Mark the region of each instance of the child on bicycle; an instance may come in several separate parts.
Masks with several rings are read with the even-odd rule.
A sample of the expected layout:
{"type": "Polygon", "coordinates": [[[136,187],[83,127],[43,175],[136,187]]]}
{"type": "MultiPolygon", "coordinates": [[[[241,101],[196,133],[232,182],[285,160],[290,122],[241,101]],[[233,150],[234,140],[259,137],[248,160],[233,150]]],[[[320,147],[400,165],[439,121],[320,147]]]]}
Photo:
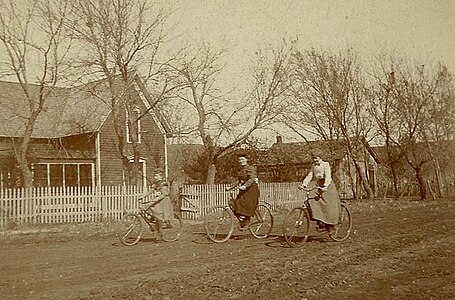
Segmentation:
{"type": "Polygon", "coordinates": [[[169,223],[167,222],[173,218],[173,210],[172,203],[170,197],[170,193],[168,185],[164,177],[164,170],[160,169],[155,169],[153,173],[153,179],[150,191],[143,195],[143,198],[147,197],[151,197],[150,202],[151,202],[147,208],[147,210],[152,210],[154,215],[158,218],[158,221],[164,224],[169,223]]]}

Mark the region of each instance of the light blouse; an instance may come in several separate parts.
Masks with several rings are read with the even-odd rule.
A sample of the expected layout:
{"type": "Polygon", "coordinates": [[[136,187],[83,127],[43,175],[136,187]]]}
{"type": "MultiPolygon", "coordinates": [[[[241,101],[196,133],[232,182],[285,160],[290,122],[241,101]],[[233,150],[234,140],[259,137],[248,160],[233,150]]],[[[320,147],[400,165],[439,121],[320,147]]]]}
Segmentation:
{"type": "Polygon", "coordinates": [[[320,163],[313,163],[313,164],[310,171],[307,175],[303,181],[302,185],[306,186],[308,185],[310,181],[316,181],[320,179],[325,179],[324,184],[325,187],[328,187],[332,181],[330,164],[327,162],[323,161],[320,163]]]}

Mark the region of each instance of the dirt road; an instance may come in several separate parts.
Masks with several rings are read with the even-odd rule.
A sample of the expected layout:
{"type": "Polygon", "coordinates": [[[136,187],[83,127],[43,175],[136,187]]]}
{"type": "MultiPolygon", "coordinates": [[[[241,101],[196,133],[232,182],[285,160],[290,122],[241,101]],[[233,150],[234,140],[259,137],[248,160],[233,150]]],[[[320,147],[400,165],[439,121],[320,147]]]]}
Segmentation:
{"type": "Polygon", "coordinates": [[[323,234],[314,234],[304,246],[298,249],[287,247],[281,236],[281,213],[276,213],[276,222],[272,237],[265,240],[256,240],[249,233],[235,232],[234,237],[224,244],[215,244],[206,239],[200,224],[186,224],[183,237],[175,243],[158,242],[150,234],[136,246],[127,247],[120,244],[113,233],[96,235],[53,233],[0,237],[0,299],[288,299],[449,299],[455,297],[455,201],[402,202],[388,202],[378,201],[370,203],[351,204],[354,220],[354,231],[350,239],[344,242],[333,242],[323,234]]]}

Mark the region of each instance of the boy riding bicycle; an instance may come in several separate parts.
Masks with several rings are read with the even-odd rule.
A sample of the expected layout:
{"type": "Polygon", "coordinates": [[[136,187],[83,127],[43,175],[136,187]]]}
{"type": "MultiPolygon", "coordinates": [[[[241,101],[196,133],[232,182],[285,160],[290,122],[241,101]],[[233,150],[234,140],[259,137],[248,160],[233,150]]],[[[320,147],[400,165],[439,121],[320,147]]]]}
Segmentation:
{"type": "Polygon", "coordinates": [[[157,217],[159,222],[166,224],[169,219],[170,221],[173,217],[173,209],[171,200],[169,194],[170,193],[168,185],[164,177],[164,171],[161,169],[155,169],[153,175],[153,181],[149,192],[145,193],[141,198],[151,197],[150,204],[147,208],[147,210],[151,210],[153,213],[153,215],[157,217]]]}

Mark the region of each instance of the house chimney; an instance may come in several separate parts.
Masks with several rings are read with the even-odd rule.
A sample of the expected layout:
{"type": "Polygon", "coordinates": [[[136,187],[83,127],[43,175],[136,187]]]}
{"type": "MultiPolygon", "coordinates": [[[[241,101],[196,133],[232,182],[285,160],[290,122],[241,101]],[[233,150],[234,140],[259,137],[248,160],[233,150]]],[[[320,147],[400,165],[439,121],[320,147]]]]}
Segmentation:
{"type": "Polygon", "coordinates": [[[282,136],[278,135],[277,137],[276,135],[276,143],[279,144],[283,143],[282,136]]]}

